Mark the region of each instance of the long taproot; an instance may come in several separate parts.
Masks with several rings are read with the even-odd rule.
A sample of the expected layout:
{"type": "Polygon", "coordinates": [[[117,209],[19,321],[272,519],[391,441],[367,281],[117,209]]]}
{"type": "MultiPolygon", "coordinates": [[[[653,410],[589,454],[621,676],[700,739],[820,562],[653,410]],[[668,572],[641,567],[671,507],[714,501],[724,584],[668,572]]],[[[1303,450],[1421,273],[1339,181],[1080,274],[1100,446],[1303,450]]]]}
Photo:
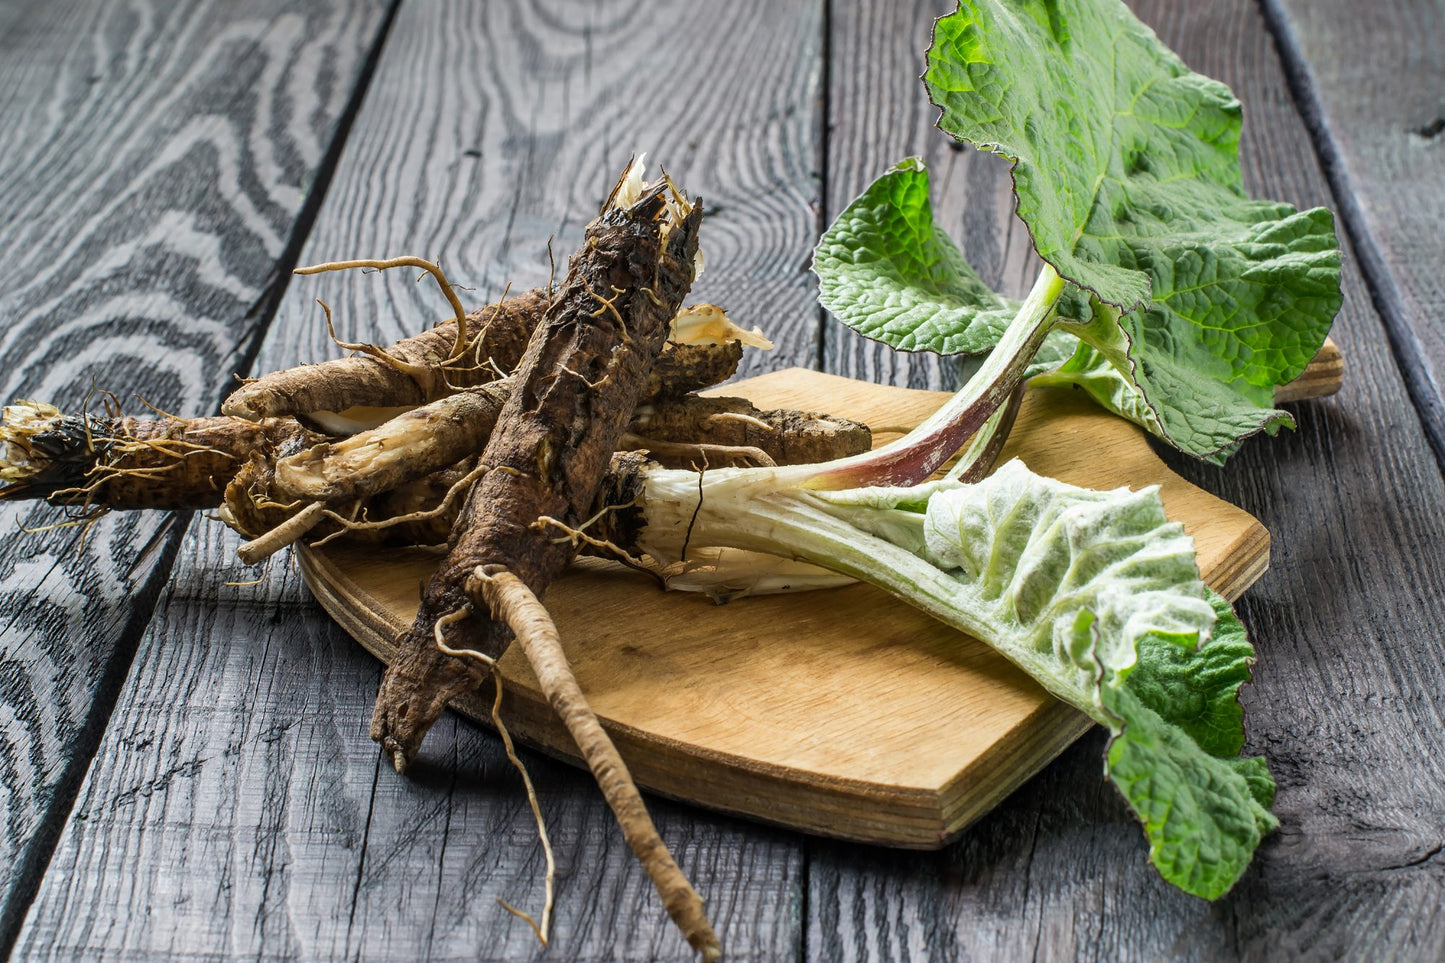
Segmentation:
{"type": "MultiPolygon", "coordinates": [[[[427,586],[414,625],[398,639],[397,655],[384,678],[372,722],[371,733],[399,768],[406,767],[449,699],[480,684],[483,674],[466,661],[442,654],[432,642],[435,620],[472,602],[464,585],[477,566],[499,565],[516,574],[539,596],[576,554],[576,548],[531,525],[544,514],[575,526],[587,517],[614,449],[632,415],[676,313],[692,282],[702,203],[689,203],[666,182],[649,186],[631,204],[616,203],[617,192],[589,227],[553,304],[538,327],[516,373],[515,386],[481,457],[490,470],[473,488],[453,532],[450,552],[427,586]]],[[[454,644],[498,657],[512,638],[506,627],[479,615],[453,627],[454,644]]]]}

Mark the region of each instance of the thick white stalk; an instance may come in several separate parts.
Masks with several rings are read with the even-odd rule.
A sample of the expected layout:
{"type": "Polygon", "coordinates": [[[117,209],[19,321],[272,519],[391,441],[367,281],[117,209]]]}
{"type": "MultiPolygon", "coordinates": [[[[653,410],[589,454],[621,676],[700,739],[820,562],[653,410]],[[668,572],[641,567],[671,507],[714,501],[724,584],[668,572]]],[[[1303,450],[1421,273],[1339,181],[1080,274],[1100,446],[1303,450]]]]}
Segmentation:
{"type": "MultiPolygon", "coordinates": [[[[1046,655],[1008,643],[1006,628],[991,621],[984,600],[968,598],[973,591],[913,552],[847,519],[848,512],[867,514],[865,509],[828,505],[808,490],[838,490],[878,485],[913,486],[929,476],[1008,403],[1038,347],[1054,323],[1054,308],[1067,285],[1047,263],[1001,340],[968,384],[916,429],[877,451],[816,465],[695,472],[657,469],[646,472],[642,500],[648,520],[639,542],[646,552],[663,563],[687,559],[689,548],[738,548],[809,562],[876,585],[955,627],[993,645],[1052,690],[1046,655]]],[[[1054,694],[1076,703],[1077,694],[1061,689],[1054,694]]]]}
{"type": "Polygon", "coordinates": [[[733,547],[809,562],[875,585],[941,621],[994,647],[1057,697],[1105,723],[1101,710],[1082,701],[1079,693],[1056,679],[1054,655],[1017,644],[1007,626],[990,617],[991,606],[971,584],[959,581],[907,549],[848,520],[846,514],[866,515],[868,508],[830,505],[800,489],[759,491],[756,469],[727,469],[699,474],[680,470],[655,470],[647,473],[643,497],[648,522],[640,538],[641,547],[656,559],[670,561],[685,557],[689,547],[733,547]]]}

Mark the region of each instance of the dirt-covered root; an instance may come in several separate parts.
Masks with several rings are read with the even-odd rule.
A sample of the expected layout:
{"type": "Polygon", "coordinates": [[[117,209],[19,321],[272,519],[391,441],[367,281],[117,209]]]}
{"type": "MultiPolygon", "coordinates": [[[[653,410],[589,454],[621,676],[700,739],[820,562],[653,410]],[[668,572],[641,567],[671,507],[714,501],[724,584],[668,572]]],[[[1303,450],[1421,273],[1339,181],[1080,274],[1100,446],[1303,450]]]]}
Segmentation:
{"type": "Polygon", "coordinates": [[[209,508],[220,504],[225,487],[241,465],[254,454],[268,459],[322,440],[290,419],[269,419],[253,422],[223,416],[195,419],[65,415],[51,405],[34,402],[17,402],[5,408],[0,427],[0,481],[7,483],[0,491],[0,500],[44,499],[59,507],[108,510],[209,508]]]}
{"type": "MultiPolygon", "coordinates": [[[[481,473],[476,456],[363,501],[327,508],[317,503],[276,501],[266,495],[276,487],[265,462],[259,459],[246,464],[232,481],[216,516],[251,543],[260,542],[247,550],[248,564],[303,538],[315,547],[341,540],[345,543],[445,549],[466,495],[481,473]]],[[[583,538],[576,541],[581,552],[611,558],[641,554],[635,539],[643,521],[640,511],[632,502],[638,490],[637,471],[651,459],[643,452],[619,452],[613,459],[613,467],[605,478],[584,534],[599,544],[611,543],[615,548],[596,547],[583,538]]],[[[565,537],[559,529],[554,535],[565,537]]]]}
{"type": "MultiPolygon", "coordinates": [[[[703,206],[684,197],[668,179],[635,188],[626,176],[585,232],[584,245],[571,260],[554,306],[537,329],[515,377],[517,383],[480,460],[490,468],[472,490],[450,541],[451,550],[426,588],[415,622],[397,641],[398,655],[383,680],[371,731],[394,761],[406,766],[449,696],[479,683],[470,666],[448,656],[442,666],[429,665],[434,621],[470,601],[462,584],[479,565],[501,564],[540,594],[577,553],[574,544],[532,524],[545,515],[575,529],[588,518],[612,454],[633,413],[692,279],[703,206]]],[[[479,615],[456,627],[463,646],[496,658],[511,640],[507,628],[479,615]]]]}
{"type": "Polygon", "coordinates": [[[838,416],[785,409],[761,410],[742,398],[689,396],[638,406],[629,430],[638,438],[637,447],[647,447],[647,439],[673,443],[695,441],[715,446],[761,450],[776,464],[817,463],[864,452],[871,448],[871,432],[866,424],[838,416]]]}
{"type": "Polygon", "coordinates": [[[736,372],[742,357],[743,345],[736,340],[717,344],[686,344],[669,341],[664,346],[648,375],[642,394],[645,399],[677,397],[720,384],[733,376],[736,372]]]}
{"type": "MultiPolygon", "coordinates": [[[[255,474],[232,494],[248,491],[247,507],[263,500],[269,507],[263,511],[250,507],[223,513],[230,524],[247,526],[243,533],[254,538],[281,525],[306,502],[325,501],[333,511],[313,529],[285,530],[293,536],[308,535],[311,540],[436,545],[447,541],[461,503],[456,487],[478,464],[474,453],[481,448],[512,385],[499,382],[421,407],[375,430],[338,441],[323,442],[276,462],[273,474],[255,474]]],[[[871,435],[865,425],[838,417],[786,410],[760,410],[741,399],[690,396],[637,407],[637,418],[618,442],[621,450],[643,449],[648,459],[670,467],[770,464],[784,465],[826,461],[868,450],[871,435]],[[650,437],[635,434],[645,425],[650,437]]],[[[604,492],[621,483],[617,466],[645,460],[636,452],[631,460],[616,455],[604,481],[604,492]]],[[[619,505],[630,499],[620,496],[599,500],[587,517],[592,519],[604,505],[619,505]]],[[[631,547],[631,539],[601,538],[631,547]]],[[[615,520],[610,516],[592,523],[604,527],[615,520]]]]}
{"type": "MultiPolygon", "coordinates": [[[[379,494],[438,471],[480,451],[486,444],[514,385],[508,378],[453,394],[393,417],[374,428],[334,442],[321,443],[276,463],[272,501],[322,501],[331,505],[379,494]]],[[[736,341],[720,345],[682,345],[668,342],[644,386],[643,398],[664,406],[667,411],[690,406],[686,392],[718,383],[733,374],[742,348],[736,341]]],[[[698,434],[685,436],[654,432],[651,437],[660,442],[688,440],[703,444],[732,444],[711,434],[738,434],[721,420],[712,425],[686,424],[684,418],[673,416],[668,423],[698,434]]]]}
{"type": "MultiPolygon", "coordinates": [[[[398,771],[403,772],[417,753],[426,734],[451,700],[478,687],[486,677],[474,661],[453,659],[432,645],[399,646],[384,678],[370,730],[398,771]]],[[[636,544],[645,521],[639,498],[650,459],[641,452],[615,452],[582,527],[596,542],[617,547],[625,555],[641,554],[636,544]]],[[[377,517],[384,510],[398,514],[415,513],[436,502],[448,480],[454,481],[461,467],[388,494],[373,504],[377,517]]],[[[406,534],[413,544],[433,544],[446,539],[453,528],[451,518],[409,523],[406,534]]],[[[534,524],[537,533],[560,542],[569,541],[578,552],[616,559],[618,552],[610,548],[596,550],[581,540],[572,541],[556,527],[534,524]]],[[[457,609],[472,602],[460,586],[453,596],[457,609]]],[[[378,537],[373,532],[348,533],[347,538],[378,537]]]]}
{"type": "Polygon", "coordinates": [[[667,911],[694,950],[706,960],[721,959],[720,944],[706,916],[701,897],[695,891],[661,839],[625,763],[589,705],[566,658],[555,624],[542,604],[524,582],[502,567],[478,568],[468,580],[468,592],[486,605],[494,620],[510,627],[537,677],[541,690],[572,736],[615,816],[629,845],[657,889],[667,911]]]}
{"type": "Polygon", "coordinates": [[[306,506],[302,501],[278,502],[272,499],[274,463],[259,455],[247,459],[233,474],[225,488],[216,516],[223,523],[247,539],[256,539],[282,524],[306,506]]]}
{"type": "MultiPolygon", "coordinates": [[[[468,461],[483,448],[512,389],[511,379],[461,392],[393,418],[378,428],[339,440],[321,442],[276,462],[264,496],[273,503],[323,502],[333,508],[410,486],[408,497],[415,503],[419,493],[437,490],[421,484],[429,475],[468,461]]],[[[633,421],[618,443],[621,449],[647,449],[655,460],[672,467],[742,463],[783,465],[820,462],[867,451],[872,437],[866,425],[836,416],[812,414],[785,409],[761,410],[742,399],[689,396],[657,399],[637,407],[633,421]]],[[[368,506],[375,519],[401,514],[372,501],[368,506]]]]}
{"type": "MultiPolygon", "coordinates": [[[[473,388],[398,416],[377,429],[342,439],[326,439],[285,418],[255,423],[233,418],[89,418],[89,433],[83,420],[37,403],[12,404],[0,431],[9,451],[0,464],[0,499],[49,499],[52,504],[81,509],[173,509],[221,507],[220,518],[256,545],[248,544],[244,553],[257,559],[298,539],[433,546],[446,542],[465,494],[465,484],[512,384],[508,381],[473,388]]],[[[852,453],[861,442],[855,432],[825,430],[836,446],[822,446],[795,433],[817,434],[811,417],[796,412],[759,412],[744,401],[687,397],[638,406],[639,416],[649,424],[652,437],[624,434],[620,446],[646,448],[652,459],[671,466],[789,463],[801,455],[823,460],[852,453]],[[738,445],[740,426],[758,421],[779,426],[757,447],[738,445]],[[745,420],[717,417],[721,407],[745,420]]]]}
{"type": "MultiPolygon", "coordinates": [[[[459,323],[451,319],[385,348],[352,344],[363,353],[315,364],[308,364],[273,372],[243,384],[223,402],[223,414],[252,420],[289,415],[304,419],[316,412],[342,412],[354,407],[385,408],[421,405],[466,388],[501,379],[515,371],[533,331],[553,302],[553,295],[540,288],[486,305],[466,315],[469,338],[462,352],[455,352],[459,323]]],[[[721,383],[735,374],[744,344],[772,346],[757,332],[736,327],[715,305],[700,305],[680,311],[673,320],[681,326],[677,341],[668,344],[649,377],[646,396],[680,395],[721,383]]]]}
{"type": "Polygon", "coordinates": [[[455,352],[459,324],[452,319],[372,354],[358,355],[277,371],[242,385],[224,401],[223,413],[249,419],[325,411],[338,412],[357,406],[383,407],[421,405],[462,389],[506,377],[518,364],[531,334],[553,301],[546,289],[536,289],[482,307],[468,314],[469,346],[459,358],[455,352]]]}
{"type": "MultiPolygon", "coordinates": [[[[309,534],[308,543],[318,546],[339,540],[347,544],[382,544],[401,547],[445,548],[467,490],[478,474],[477,459],[471,459],[372,498],[352,517],[332,512],[309,534]]],[[[640,484],[638,473],[651,459],[641,451],[616,453],[587,521],[580,530],[589,538],[575,541],[581,553],[610,558],[641,555],[636,539],[643,522],[640,507],[635,503],[640,484]]],[[[290,516],[279,511],[268,516],[271,528],[281,524],[290,516]]],[[[557,538],[568,537],[560,528],[550,533],[557,538]]]]}

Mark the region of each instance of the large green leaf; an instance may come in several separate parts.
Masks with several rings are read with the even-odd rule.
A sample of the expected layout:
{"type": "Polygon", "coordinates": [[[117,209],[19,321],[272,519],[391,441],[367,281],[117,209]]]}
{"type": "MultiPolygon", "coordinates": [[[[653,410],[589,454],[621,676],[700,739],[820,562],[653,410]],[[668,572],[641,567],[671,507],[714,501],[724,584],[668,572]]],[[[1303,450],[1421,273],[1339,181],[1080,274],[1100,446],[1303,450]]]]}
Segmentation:
{"type": "MultiPolygon", "coordinates": [[[[1289,205],[1247,199],[1238,162],[1241,107],[1226,86],[1193,72],[1118,0],[963,0],[956,12],[937,21],[924,79],[944,132],[1012,160],[1018,214],[1031,231],[1037,251],[1064,276],[1124,311],[1174,299],[1178,312],[1200,324],[1232,313],[1218,290],[1194,297],[1204,286],[1228,289],[1293,287],[1301,267],[1329,272],[1338,263],[1330,216],[1324,209],[1300,215],[1289,205]],[[1298,258],[1258,270],[1284,249],[1295,249],[1298,258]]],[[[1277,291],[1243,296],[1269,303],[1318,300],[1328,289],[1306,282],[1303,292],[1277,291]]]]}
{"type": "MultiPolygon", "coordinates": [[[[1060,273],[1113,308],[1113,332],[1094,324],[1081,336],[1118,370],[1154,417],[1137,419],[1183,450],[1206,457],[1222,455],[1248,434],[1292,423],[1287,414],[1272,409],[1272,388],[1295,378],[1318,350],[1340,305],[1338,248],[1331,214],[1322,208],[1300,213],[1286,204],[1252,200],[1243,194],[1238,156],[1241,108],[1227,87],[1191,71],[1119,1],[964,0],[956,12],[938,21],[924,79],[945,132],[1012,160],[1017,209],[1040,255],[1060,273]]],[[[1097,388],[1098,357],[1080,356],[1070,372],[1097,388]]],[[[1090,392],[1107,404],[1118,392],[1090,392]]]]}
{"type": "MultiPolygon", "coordinates": [[[[1272,409],[1273,378],[1293,377],[1293,367],[1271,374],[1261,360],[1269,354],[1267,341],[1247,350],[1231,336],[1208,328],[1181,327],[1166,308],[1141,309],[1124,316],[1071,284],[1056,309],[1064,323],[1048,337],[1027,372],[1041,384],[1079,386],[1104,407],[1127,418],[1184,451],[1220,463],[1248,435],[1293,424],[1287,412],[1272,409]],[[1244,357],[1254,358],[1250,372],[1244,375],[1244,357]]],[[[928,200],[928,172],[917,159],[909,159],[886,173],[840,215],[819,244],[813,266],[820,279],[820,300],[833,314],[862,333],[900,349],[971,353],[990,350],[1018,304],[989,290],[965,262],[948,236],[936,227],[928,200]]]]}
{"type": "Polygon", "coordinates": [[[1077,386],[1102,406],[1142,426],[1179,449],[1220,465],[1242,440],[1262,430],[1272,434],[1280,427],[1294,425],[1289,413],[1271,408],[1272,389],[1229,380],[1228,364],[1197,343],[1172,342],[1168,325],[1148,325],[1139,330],[1133,321],[1145,311],[1120,318],[1112,307],[1093,301],[1091,322],[1083,325],[1062,325],[1052,336],[1065,336],[1064,327],[1078,336],[1072,356],[1051,371],[1036,364],[1030,372],[1035,386],[1077,386]],[[1157,351],[1148,349],[1153,341],[1163,339],[1157,351]],[[1133,341],[1128,331],[1137,330],[1133,341]]]}
{"type": "Polygon", "coordinates": [[[1095,492],[1035,475],[1015,459],[977,485],[944,486],[928,500],[924,521],[925,557],[956,580],[959,607],[986,613],[1001,632],[989,642],[1021,665],[1034,664],[1037,676],[1060,675],[1048,684],[1079,706],[1097,705],[1101,677],[1113,678],[1133,666],[1139,639],[1146,635],[1193,647],[1217,618],[1198,576],[1192,539],[1166,518],[1156,490],[1095,492]]]}
{"type": "Polygon", "coordinates": [[[1237,756],[1243,748],[1242,711],[1238,698],[1238,689],[1250,681],[1254,652],[1241,623],[1225,600],[1211,591],[1207,596],[1217,615],[1208,644],[1195,650],[1162,643],[1151,636],[1141,640],[1135,669],[1128,678],[1128,689],[1143,704],[1185,731],[1201,749],[1212,755],[1224,757],[1237,756]]]}
{"type": "Polygon", "coordinates": [[[934,225],[929,198],[929,174],[919,158],[908,158],[883,174],[844,210],[824,234],[815,249],[813,267],[820,280],[820,300],[824,307],[861,333],[900,350],[924,350],[947,354],[984,352],[992,348],[1017,309],[1017,303],[995,295],[966,262],[954,241],[934,225]]]}
{"type": "Polygon", "coordinates": [[[1165,879],[1193,895],[1213,900],[1227,892],[1247,866],[1262,836],[1277,826],[1277,820],[1268,809],[1274,786],[1262,757],[1228,758],[1211,755],[1190,739],[1184,730],[1142,703],[1127,688],[1102,691],[1107,709],[1123,721],[1106,751],[1108,773],[1139,818],[1150,841],[1150,859],[1165,879]]]}
{"type": "Polygon", "coordinates": [[[851,525],[890,546],[864,545],[858,550],[874,560],[849,573],[869,579],[993,646],[1055,695],[1107,727],[1113,735],[1107,755],[1107,771],[1143,824],[1150,841],[1151,858],[1165,879],[1196,895],[1213,899],[1228,889],[1245,869],[1260,838],[1276,824],[1268,810],[1274,788],[1262,759],[1239,759],[1243,738],[1238,686],[1248,681],[1253,652],[1227,603],[1200,582],[1191,539],[1166,517],[1156,490],[1094,492],[1039,477],[1014,460],[977,485],[936,482],[914,488],[818,492],[810,496],[851,525]]]}

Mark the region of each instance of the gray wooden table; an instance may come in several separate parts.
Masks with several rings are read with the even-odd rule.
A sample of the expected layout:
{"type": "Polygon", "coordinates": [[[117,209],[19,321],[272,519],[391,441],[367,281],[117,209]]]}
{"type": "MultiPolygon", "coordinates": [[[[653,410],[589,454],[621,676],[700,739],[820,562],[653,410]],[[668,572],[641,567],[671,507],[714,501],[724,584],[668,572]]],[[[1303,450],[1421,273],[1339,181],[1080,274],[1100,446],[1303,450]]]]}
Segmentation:
{"type": "MultiPolygon", "coordinates": [[[[1018,292],[1031,272],[1002,164],[947,148],[915,79],[938,2],[470,0],[327,0],[294,8],[277,0],[0,0],[0,394],[77,405],[93,384],[173,411],[214,411],[233,377],[332,354],[311,299],[328,299],[346,335],[386,342],[443,313],[433,291],[395,273],[290,282],[293,264],[345,256],[432,255],[480,296],[546,280],[548,237],[567,251],[626,155],[643,148],[709,202],[708,269],[696,292],[765,327],[780,345],[753,368],[804,365],[900,385],[953,387],[948,364],[881,351],[820,316],[806,262],[819,229],[879,171],[909,153],[929,159],[949,225],[989,281],[1018,292]]],[[[1238,888],[1212,906],[1169,889],[1148,866],[1138,827],[1100,773],[1101,735],[1089,735],[946,850],[928,855],[838,844],[654,800],[660,830],[705,895],[732,960],[1445,958],[1445,537],[1445,326],[1445,8],[1428,0],[1138,0],[1137,10],[1195,68],[1229,82],[1246,105],[1245,176],[1254,193],[1337,209],[1347,245],[1345,306],[1334,332],[1347,356],[1347,386],[1336,398],[1297,406],[1298,432],[1249,443],[1224,471],[1174,460],[1192,480],[1257,514],[1273,533],[1273,568],[1239,605],[1262,659],[1246,699],[1251,749],[1267,753],[1278,779],[1281,823],[1238,888]]],[[[393,774],[365,733],[380,668],[317,609],[289,564],[276,564],[253,586],[229,531],[196,516],[112,515],[91,532],[20,530],[55,520],[48,509],[0,510],[0,948],[21,959],[679,959],[686,954],[586,774],[529,755],[559,860],[555,940],[545,952],[495,900],[534,904],[541,862],[520,785],[492,734],[449,716],[436,728],[412,779],[393,774]]]]}

